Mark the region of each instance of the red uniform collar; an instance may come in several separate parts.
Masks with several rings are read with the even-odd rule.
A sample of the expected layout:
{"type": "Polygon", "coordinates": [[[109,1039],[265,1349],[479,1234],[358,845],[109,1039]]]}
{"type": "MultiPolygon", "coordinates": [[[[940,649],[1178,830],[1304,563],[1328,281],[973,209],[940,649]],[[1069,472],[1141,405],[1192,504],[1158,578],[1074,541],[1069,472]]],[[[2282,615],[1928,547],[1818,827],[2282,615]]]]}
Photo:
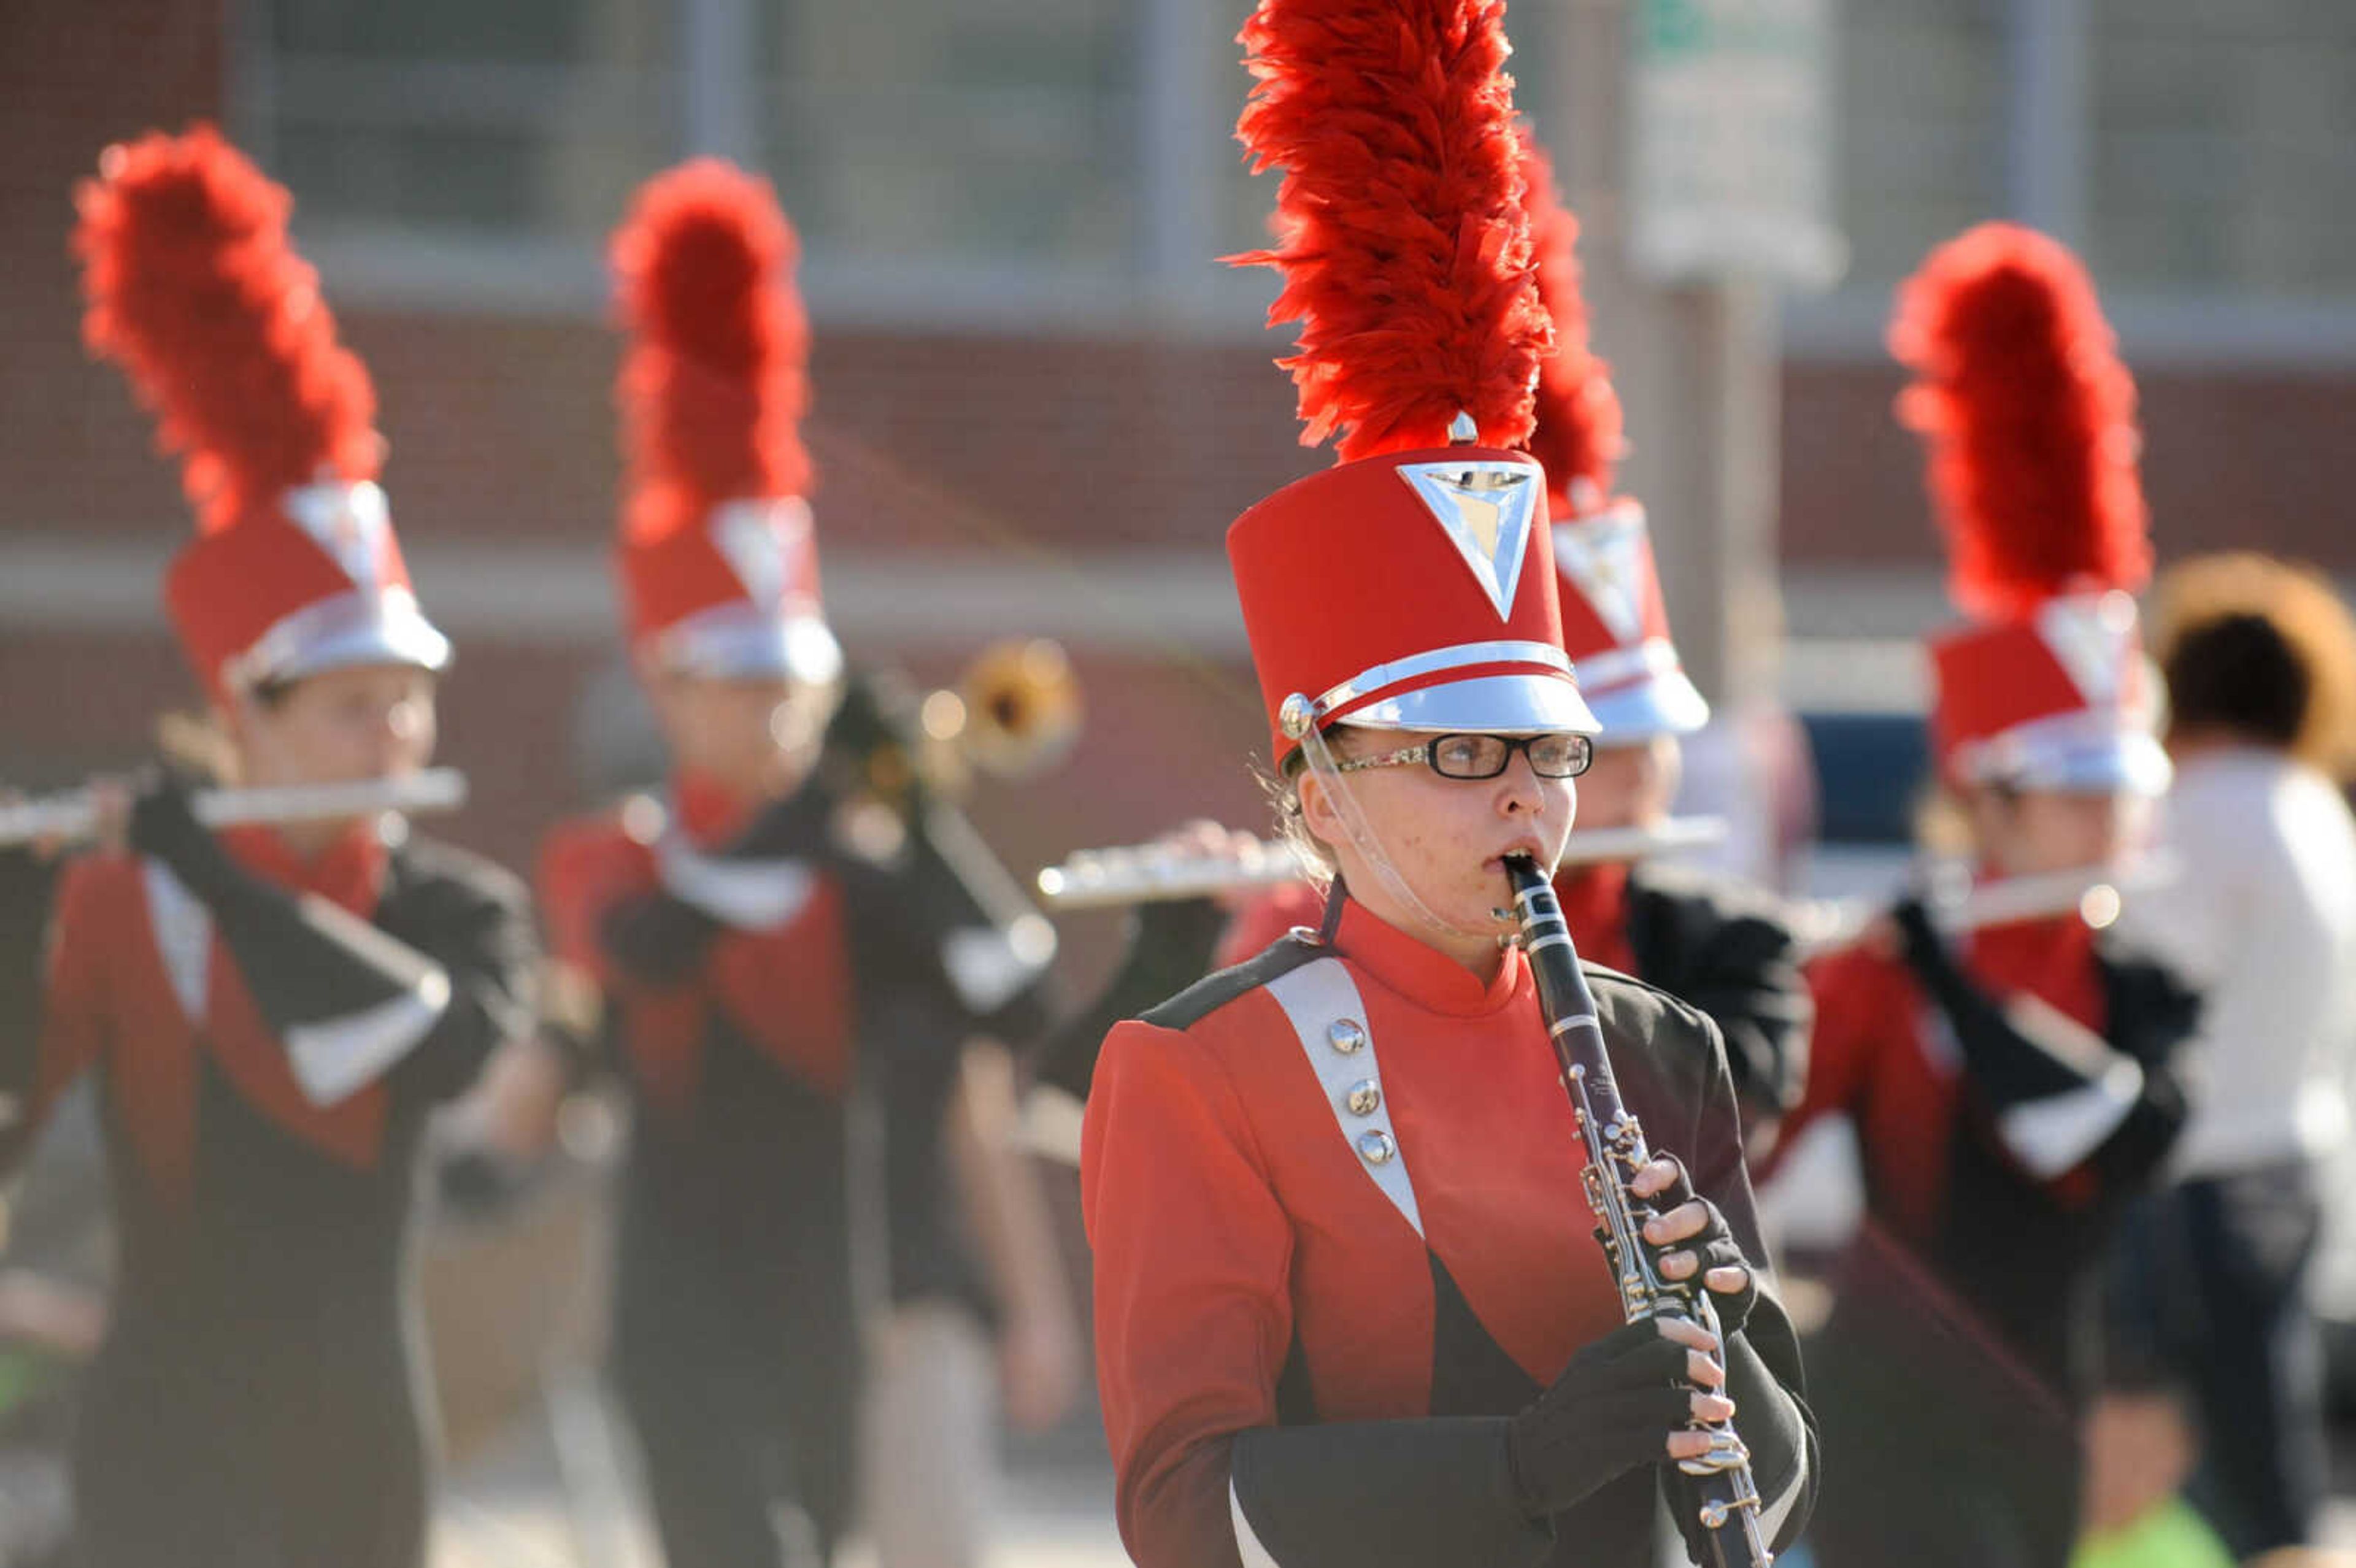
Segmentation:
{"type": "Polygon", "coordinates": [[[1583,955],[1590,944],[1608,936],[1616,936],[1624,928],[1630,869],[1627,862],[1602,862],[1581,867],[1559,874],[1553,886],[1575,940],[1583,955]]]}
{"type": "Polygon", "coordinates": [[[1494,1014],[1515,1001],[1526,987],[1526,963],[1518,949],[1508,952],[1494,980],[1485,984],[1455,959],[1384,921],[1354,900],[1346,900],[1333,944],[1337,952],[1381,984],[1422,1008],[1445,1015],[1470,1018],[1494,1014]]]}
{"type": "Polygon", "coordinates": [[[672,777],[669,793],[673,816],[689,839],[700,848],[710,848],[734,838],[747,826],[755,811],[755,803],[741,793],[691,769],[680,769],[672,777]]]}
{"type": "Polygon", "coordinates": [[[287,890],[318,895],[353,913],[370,914],[381,892],[390,853],[373,823],[356,823],[325,849],[307,859],[297,853],[273,827],[256,824],[223,828],[219,837],[226,851],[246,870],[287,890]]]}

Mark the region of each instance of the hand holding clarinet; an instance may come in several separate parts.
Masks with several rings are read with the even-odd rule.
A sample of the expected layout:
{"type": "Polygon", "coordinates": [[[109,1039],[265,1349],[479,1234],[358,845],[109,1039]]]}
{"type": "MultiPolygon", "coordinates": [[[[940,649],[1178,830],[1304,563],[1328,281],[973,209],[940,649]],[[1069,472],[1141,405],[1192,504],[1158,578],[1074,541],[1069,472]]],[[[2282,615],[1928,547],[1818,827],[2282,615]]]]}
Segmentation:
{"type": "Polygon", "coordinates": [[[1648,1150],[1641,1127],[1621,1102],[1596,1010],[1547,875],[1526,857],[1506,860],[1518,923],[1587,1157],[1583,1181],[1629,1324],[1652,1326],[1655,1337],[1614,1335],[1588,1349],[1516,1424],[1516,1468],[1526,1473],[1532,1423],[1554,1404],[1569,1405],[1566,1390],[1576,1379],[1591,1411],[1597,1392],[1584,1385],[1625,1362],[1649,1403],[1632,1425],[1638,1435],[1659,1429],[1640,1416],[1670,1413],[1657,1397],[1654,1363],[1683,1356],[1690,1393],[1685,1428],[1668,1435],[1666,1456],[1685,1477],[1696,1520],[1680,1521],[1689,1541],[1704,1547],[1709,1568],[1765,1568],[1772,1562],[1761,1520],[1762,1501],[1723,1388],[1723,1349],[1757,1299],[1757,1283],[1721,1213],[1694,1194],[1681,1165],[1648,1150]]]}

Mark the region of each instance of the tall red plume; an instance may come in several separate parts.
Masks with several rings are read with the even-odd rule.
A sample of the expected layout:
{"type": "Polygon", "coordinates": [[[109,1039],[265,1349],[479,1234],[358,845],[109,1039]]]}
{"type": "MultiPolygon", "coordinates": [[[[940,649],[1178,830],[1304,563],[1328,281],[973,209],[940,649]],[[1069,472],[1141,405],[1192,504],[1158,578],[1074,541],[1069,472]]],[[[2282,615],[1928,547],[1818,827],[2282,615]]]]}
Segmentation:
{"type": "Polygon", "coordinates": [[[1269,322],[1301,322],[1297,356],[1280,361],[1296,381],[1306,445],[1336,434],[1342,460],[1445,443],[1454,415],[1469,411],[1488,444],[1518,446],[1530,435],[1533,383],[1552,336],[1534,280],[1501,0],[1264,0],[1240,35],[1257,86],[1237,126],[1256,172],[1283,168],[1275,219],[1277,247],[1233,260],[1280,268],[1285,281],[1269,322]]]}
{"type": "Polygon", "coordinates": [[[1559,197],[1549,158],[1526,124],[1520,132],[1526,186],[1525,203],[1531,227],[1539,297],[1554,330],[1554,351],[1542,361],[1535,410],[1535,428],[1526,447],[1540,464],[1555,494],[1568,496],[1580,482],[1591,487],[1597,502],[1611,496],[1616,465],[1624,450],[1621,405],[1610,379],[1610,367],[1591,352],[1580,268],[1575,251],[1580,225],[1559,197]]]}
{"type": "Polygon", "coordinates": [[[649,539],[700,523],[718,504],[802,495],[812,473],[798,428],[808,403],[806,317],[789,276],[798,244],[768,182],[716,159],[698,159],[648,182],[611,243],[623,325],[632,336],[618,381],[629,470],[624,525],[633,538],[649,539]]]}
{"type": "Polygon", "coordinates": [[[102,154],[99,176],[80,185],[74,249],[83,264],[85,339],[93,353],[123,366],[142,402],[158,415],[160,447],[184,456],[184,483],[204,533],[213,532],[274,507],[284,490],[323,479],[374,479],[383,461],[372,387],[359,360],[339,346],[314,271],[293,251],[285,229],[292,199],[208,125],[178,136],[155,133],[102,154]]]}
{"type": "Polygon", "coordinates": [[[2140,589],[2150,575],[2147,515],[2138,479],[2135,389],[2083,265],[2066,248],[2044,235],[2008,223],[1978,225],[1936,250],[1901,288],[1888,339],[1893,353],[1917,375],[1898,405],[1901,421],[1922,433],[1929,447],[1929,486],[1951,546],[1951,594],[1965,612],[1992,619],[2022,615],[2056,592],[2093,588],[2140,589]]]}

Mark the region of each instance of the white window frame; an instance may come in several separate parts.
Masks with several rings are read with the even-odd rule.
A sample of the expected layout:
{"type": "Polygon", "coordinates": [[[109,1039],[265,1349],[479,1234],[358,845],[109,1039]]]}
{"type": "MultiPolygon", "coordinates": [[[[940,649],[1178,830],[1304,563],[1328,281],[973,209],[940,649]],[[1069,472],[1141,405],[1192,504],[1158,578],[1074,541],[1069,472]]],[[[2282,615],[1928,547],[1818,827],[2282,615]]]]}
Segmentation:
{"type": "MultiPolygon", "coordinates": [[[[1226,267],[1215,258],[1219,159],[1231,153],[1226,106],[1211,101],[1188,71],[1140,72],[1140,217],[1130,245],[1138,262],[1125,272],[979,258],[850,256],[815,245],[806,255],[798,277],[812,318],[820,325],[1072,335],[1175,331],[1193,339],[1255,340],[1276,286],[1271,276],[1226,267]]],[[[611,289],[601,249],[574,238],[474,235],[401,225],[302,219],[295,222],[305,250],[339,304],[457,315],[604,319],[611,289]]],[[[680,0],[677,135],[669,162],[705,153],[757,166],[759,81],[752,40],[759,0],[680,0]]],[[[225,101],[231,133],[267,166],[272,163],[277,69],[260,4],[231,2],[225,101]]],[[[1222,32],[1217,7],[1203,0],[1145,0],[1141,41],[1149,59],[1212,58],[1222,32]]],[[[531,73],[485,68],[483,79],[531,73]]]]}
{"type": "MultiPolygon", "coordinates": [[[[2094,116],[2093,0],[2010,0],[2005,24],[2008,89],[2004,181],[2007,215],[2083,249],[2089,228],[2094,116]]],[[[2191,293],[2104,291],[2104,310],[2119,336],[2123,355],[2136,368],[2356,368],[2356,304],[2191,293]]],[[[1884,336],[1892,302],[1889,286],[1847,285],[1815,298],[1785,297],[1782,313],[1786,360],[1839,363],[1882,362],[1887,357],[1884,336]]]]}

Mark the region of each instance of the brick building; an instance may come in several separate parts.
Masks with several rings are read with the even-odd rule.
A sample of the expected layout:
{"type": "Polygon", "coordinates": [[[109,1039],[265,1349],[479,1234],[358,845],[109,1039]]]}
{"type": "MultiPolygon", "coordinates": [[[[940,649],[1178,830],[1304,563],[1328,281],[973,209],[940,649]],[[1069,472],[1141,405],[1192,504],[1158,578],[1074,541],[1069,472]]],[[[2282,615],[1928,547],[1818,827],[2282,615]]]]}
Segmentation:
{"type": "MultiPolygon", "coordinates": [[[[462,646],[446,696],[444,752],[477,785],[456,836],[521,861],[543,821],[607,786],[635,754],[604,563],[616,475],[599,244],[632,184],[692,145],[734,147],[774,172],[808,240],[819,515],[830,599],[853,654],[943,679],[991,635],[1044,632],[1070,645],[1094,701],[1072,765],[1021,793],[983,785],[974,810],[1016,867],[1149,833],[1183,812],[1254,820],[1258,788],[1237,760],[1262,733],[1216,539],[1241,506],[1324,459],[1294,444],[1290,392],[1256,324],[1268,285],[1210,261],[1250,243],[1269,194],[1230,167],[1222,139],[1239,89],[1227,37],[1241,0],[1044,0],[1018,22],[979,0],[757,5],[752,0],[423,0],[395,7],[306,0],[11,0],[0,26],[0,779],[47,786],[138,755],[155,712],[191,695],[155,607],[159,564],[188,526],[174,475],[112,371],[85,362],[66,243],[72,187],[108,140],[213,117],[297,189],[297,231],[378,386],[392,455],[385,478],[426,601],[462,646]]],[[[2222,32],[2186,3],[2011,7],[1966,0],[1890,0],[1844,27],[1842,189],[1858,261],[1847,288],[1786,314],[1781,535],[1795,632],[1907,631],[1936,582],[1914,448],[1887,415],[1897,379],[1875,346],[1889,284],[1935,239],[1993,210],[2056,216],[2083,229],[2144,392],[2149,489],[2163,552],[2235,540],[2356,569],[2356,27],[2329,0],[2262,0],[2222,32]],[[2072,13],[2093,59],[2072,86],[2020,66],[2053,13],[2072,13]],[[2077,184],[2055,193],[2047,143],[2058,108],[2076,137],[2077,184]]]]}

